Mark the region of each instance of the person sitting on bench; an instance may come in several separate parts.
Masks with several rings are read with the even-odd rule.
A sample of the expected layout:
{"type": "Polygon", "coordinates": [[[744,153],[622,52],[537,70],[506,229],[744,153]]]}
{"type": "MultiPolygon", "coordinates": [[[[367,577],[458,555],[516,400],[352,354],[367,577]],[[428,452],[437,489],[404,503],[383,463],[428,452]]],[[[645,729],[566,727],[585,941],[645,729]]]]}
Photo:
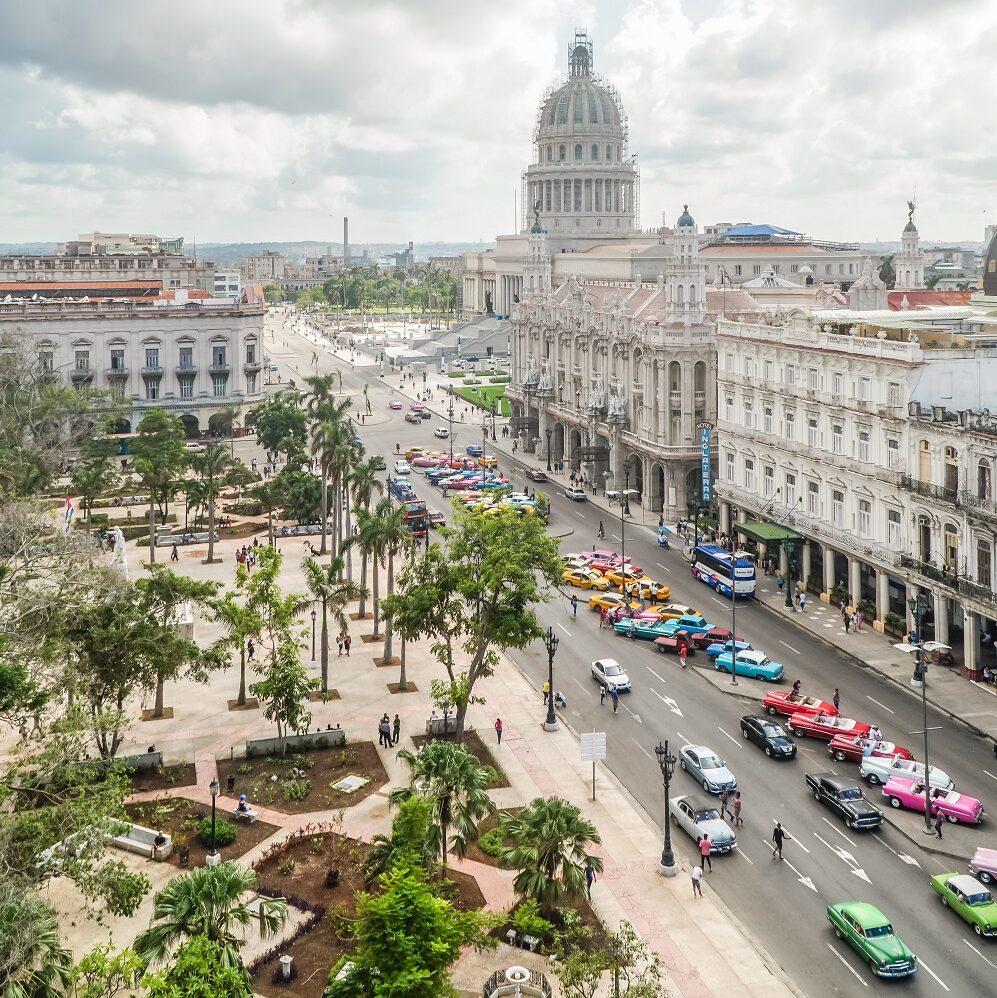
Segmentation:
{"type": "Polygon", "coordinates": [[[251,822],[255,821],[258,815],[256,811],[249,806],[246,795],[241,793],[236,811],[236,816],[245,818],[251,822]]]}
{"type": "Polygon", "coordinates": [[[167,845],[168,839],[160,829],[157,833],[153,841],[150,856],[151,859],[158,861],[162,860],[162,850],[167,845]]]}

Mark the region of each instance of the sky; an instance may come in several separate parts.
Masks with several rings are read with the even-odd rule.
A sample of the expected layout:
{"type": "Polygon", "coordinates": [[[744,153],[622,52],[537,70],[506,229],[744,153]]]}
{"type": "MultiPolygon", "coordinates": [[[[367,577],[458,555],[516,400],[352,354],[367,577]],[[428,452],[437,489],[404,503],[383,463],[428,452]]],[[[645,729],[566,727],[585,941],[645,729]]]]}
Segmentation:
{"type": "Polygon", "coordinates": [[[594,69],[617,87],[629,118],[630,150],[639,154],[642,226],[674,221],[687,202],[698,222],[770,222],[829,240],[897,240],[913,197],[923,239],[982,239],[985,224],[997,221],[997,146],[987,114],[997,90],[996,0],[836,0],[832,4],[771,0],[334,0],[172,0],[171,4],[0,0],[7,10],[0,42],[0,103],[6,128],[0,154],[0,242],[63,240],[94,229],[180,235],[203,242],[341,240],[342,215],[350,215],[351,242],[487,241],[513,229],[521,172],[531,160],[531,133],[541,93],[566,71],[568,47],[576,27],[586,28],[594,42],[594,69]]]}

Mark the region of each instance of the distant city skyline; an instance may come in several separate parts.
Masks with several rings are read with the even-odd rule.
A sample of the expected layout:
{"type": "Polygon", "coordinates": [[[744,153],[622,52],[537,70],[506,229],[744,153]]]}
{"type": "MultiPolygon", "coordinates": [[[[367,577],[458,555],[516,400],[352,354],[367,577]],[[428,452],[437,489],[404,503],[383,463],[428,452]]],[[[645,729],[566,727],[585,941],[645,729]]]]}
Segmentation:
{"type": "Polygon", "coordinates": [[[594,68],[619,90],[641,172],[641,226],[673,221],[688,202],[698,222],[769,222],[831,240],[896,241],[905,222],[907,197],[919,202],[916,219],[923,241],[981,241],[986,224],[997,222],[997,164],[982,113],[997,81],[988,45],[997,23],[997,6],[984,0],[888,0],[793,6],[773,0],[526,0],[353,4],[340,0],[280,0],[265,7],[217,1],[206,19],[201,4],[178,0],[166,22],[160,9],[111,0],[93,8],[52,0],[17,9],[15,28],[0,39],[0,74],[6,117],[0,232],[5,242],[61,241],[93,229],[179,235],[202,242],[339,241],[344,214],[358,243],[421,241],[485,242],[514,229],[520,172],[529,163],[535,112],[545,88],[564,72],[575,27],[586,27],[594,43],[594,68]]]}

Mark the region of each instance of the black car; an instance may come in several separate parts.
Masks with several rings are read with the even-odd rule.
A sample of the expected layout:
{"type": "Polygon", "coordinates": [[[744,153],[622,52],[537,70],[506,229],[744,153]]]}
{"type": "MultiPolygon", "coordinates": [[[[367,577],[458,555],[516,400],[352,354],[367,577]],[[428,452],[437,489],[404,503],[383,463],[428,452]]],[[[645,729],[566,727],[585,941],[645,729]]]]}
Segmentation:
{"type": "Polygon", "coordinates": [[[532,468],[526,471],[526,477],[533,481],[540,482],[544,482],[548,480],[546,474],[542,469],[532,468]]]}
{"type": "Polygon", "coordinates": [[[428,420],[433,418],[433,413],[427,409],[423,409],[416,414],[423,420],[428,420]]]}
{"type": "Polygon", "coordinates": [[[808,788],[813,791],[816,800],[843,818],[847,826],[854,829],[869,829],[878,827],[884,820],[883,812],[869,801],[864,795],[862,789],[852,780],[826,772],[814,774],[805,774],[805,781],[808,788]]]}
{"type": "Polygon", "coordinates": [[[743,738],[761,747],[767,756],[778,759],[790,759],[795,757],[797,752],[797,746],[781,726],[768,718],[751,715],[744,715],[740,721],[740,727],[743,738]]]}

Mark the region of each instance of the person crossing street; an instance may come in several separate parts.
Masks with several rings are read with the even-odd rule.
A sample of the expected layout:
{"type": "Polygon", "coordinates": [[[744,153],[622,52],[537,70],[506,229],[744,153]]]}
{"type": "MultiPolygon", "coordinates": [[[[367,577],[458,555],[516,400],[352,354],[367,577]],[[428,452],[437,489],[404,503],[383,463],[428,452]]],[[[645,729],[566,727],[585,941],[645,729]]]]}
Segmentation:
{"type": "Polygon", "coordinates": [[[612,701],[614,714],[618,713],[619,699],[619,694],[615,685],[610,687],[610,696],[612,701]]]}
{"type": "Polygon", "coordinates": [[[773,847],[773,859],[777,858],[781,861],[784,859],[782,854],[784,841],[788,840],[792,841],[792,837],[783,829],[780,822],[776,822],[772,837],[773,847]]]}

